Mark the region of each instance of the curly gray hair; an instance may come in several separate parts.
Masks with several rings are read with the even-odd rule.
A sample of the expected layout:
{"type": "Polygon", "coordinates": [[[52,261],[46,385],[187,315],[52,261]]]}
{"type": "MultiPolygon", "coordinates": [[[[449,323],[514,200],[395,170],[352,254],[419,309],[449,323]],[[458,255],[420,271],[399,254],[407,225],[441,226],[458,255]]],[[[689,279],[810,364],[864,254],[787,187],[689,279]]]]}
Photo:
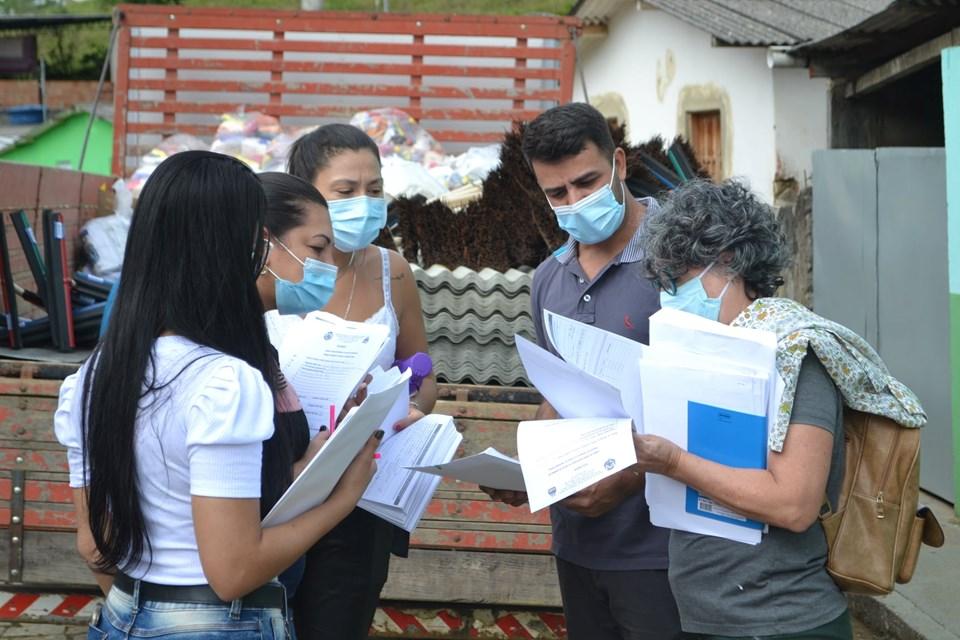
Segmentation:
{"type": "Polygon", "coordinates": [[[770,297],[783,282],[780,274],[790,263],[789,249],[779,223],[770,207],[761,201],[745,186],[734,180],[728,180],[718,184],[703,180],[696,180],[680,186],[668,196],[661,211],[646,218],[641,240],[644,252],[644,264],[649,276],[658,287],[669,290],[674,282],[692,268],[705,267],[716,262],[744,281],[748,295],[755,297],[770,297]]]}

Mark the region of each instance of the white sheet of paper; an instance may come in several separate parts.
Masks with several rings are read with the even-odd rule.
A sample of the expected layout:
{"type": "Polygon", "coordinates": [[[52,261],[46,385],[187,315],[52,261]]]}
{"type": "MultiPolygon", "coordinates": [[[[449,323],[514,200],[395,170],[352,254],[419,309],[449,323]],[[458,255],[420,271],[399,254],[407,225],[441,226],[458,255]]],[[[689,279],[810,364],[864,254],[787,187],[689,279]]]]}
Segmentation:
{"type": "MultiPolygon", "coordinates": [[[[672,356],[672,362],[662,361],[652,357],[644,359],[640,366],[644,393],[648,398],[643,407],[646,433],[667,438],[685,450],[688,446],[688,405],[691,401],[753,415],[766,415],[768,377],[761,372],[746,373],[728,368],[716,367],[694,354],[683,354],[678,352],[672,356]]],[[[647,473],[645,494],[650,510],[651,523],[662,527],[721,537],[750,544],[758,544],[761,539],[761,531],[688,513],[686,509],[686,485],[662,475],[647,473]]]]}
{"type": "Polygon", "coordinates": [[[560,356],[568,363],[574,365],[583,371],[622,390],[638,375],[638,362],[643,356],[645,348],[643,344],[593,326],[574,320],[544,309],[543,313],[544,327],[549,341],[560,356]]]}
{"type": "Polygon", "coordinates": [[[614,385],[589,375],[575,366],[566,362],[518,334],[515,338],[520,357],[530,381],[563,418],[592,418],[596,417],[617,418],[626,418],[630,417],[623,405],[620,392],[614,385]]]}
{"type": "MultiPolygon", "coordinates": [[[[401,394],[387,415],[381,427],[384,431],[382,442],[385,443],[398,433],[393,429],[394,425],[409,414],[410,407],[408,394],[401,394]]],[[[409,369],[401,373],[396,366],[385,372],[378,366],[370,371],[372,379],[367,389],[379,390],[387,386],[391,386],[401,379],[407,382],[408,386],[412,373],[409,369]]]]}
{"type": "Polygon", "coordinates": [[[267,527],[285,523],[326,501],[346,469],[366,442],[382,424],[385,417],[399,396],[408,392],[407,381],[399,382],[378,392],[369,393],[361,405],[351,410],[325,443],[321,449],[307,465],[264,519],[263,526],[267,527]]]}
{"type": "Polygon", "coordinates": [[[519,424],[517,432],[518,455],[528,496],[531,512],[538,511],[636,463],[631,421],[627,419],[587,418],[564,420],[526,421],[519,424]]]}
{"type": "Polygon", "coordinates": [[[349,322],[327,313],[317,312],[310,314],[298,324],[291,324],[278,348],[281,368],[288,382],[296,391],[307,417],[312,437],[322,425],[329,425],[331,412],[337,416],[346,402],[372,367],[389,334],[389,328],[384,325],[349,322]]]}
{"type": "Polygon", "coordinates": [[[414,467],[417,471],[455,479],[459,481],[472,483],[496,489],[519,491],[525,491],[523,475],[519,461],[498,451],[491,447],[477,454],[454,460],[447,463],[414,467]]]}

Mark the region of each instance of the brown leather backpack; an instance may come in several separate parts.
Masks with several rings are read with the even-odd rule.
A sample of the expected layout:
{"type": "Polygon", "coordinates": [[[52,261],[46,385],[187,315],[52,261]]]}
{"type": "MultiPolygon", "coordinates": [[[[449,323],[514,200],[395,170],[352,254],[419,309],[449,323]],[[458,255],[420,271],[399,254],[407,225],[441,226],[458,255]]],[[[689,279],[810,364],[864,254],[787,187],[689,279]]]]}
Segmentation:
{"type": "Polygon", "coordinates": [[[827,570],[841,589],[849,592],[882,595],[892,592],[896,583],[906,583],[912,578],[922,543],[938,548],[944,544],[943,531],[934,514],[927,507],[919,508],[920,429],[905,428],[888,418],[845,408],[844,417],[846,456],[844,479],[838,505],[820,516],[829,548],[827,570]]]}

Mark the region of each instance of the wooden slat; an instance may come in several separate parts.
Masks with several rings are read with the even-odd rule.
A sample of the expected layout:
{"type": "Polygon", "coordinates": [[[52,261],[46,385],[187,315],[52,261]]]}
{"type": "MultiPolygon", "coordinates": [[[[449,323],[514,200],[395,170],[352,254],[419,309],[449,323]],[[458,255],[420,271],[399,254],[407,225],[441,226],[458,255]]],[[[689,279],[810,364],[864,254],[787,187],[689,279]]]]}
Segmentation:
{"type": "Polygon", "coordinates": [[[59,471],[64,472],[68,470],[66,451],[61,448],[57,450],[30,450],[19,448],[13,448],[8,446],[0,446],[0,469],[9,469],[16,468],[23,469],[29,472],[38,471],[42,472],[53,471],[59,471]],[[18,462],[18,458],[22,458],[23,462],[18,462]]]}
{"type": "Polygon", "coordinates": [[[489,402],[520,404],[531,404],[538,405],[543,401],[542,396],[532,387],[510,387],[487,385],[479,385],[440,383],[438,387],[438,399],[447,400],[489,402]]]}
{"type": "Polygon", "coordinates": [[[0,378],[0,396],[43,396],[56,398],[59,394],[59,389],[62,381],[58,380],[39,380],[19,378],[0,378]]]}
{"type": "Polygon", "coordinates": [[[492,420],[502,420],[515,424],[519,421],[534,419],[537,409],[537,405],[527,404],[496,403],[490,402],[460,402],[448,400],[438,400],[434,408],[434,413],[450,415],[456,418],[474,418],[492,420]]]}
{"type": "Polygon", "coordinates": [[[540,79],[547,80],[560,80],[560,68],[527,68],[456,65],[340,62],[322,62],[281,60],[246,60],[226,59],[134,56],[129,59],[132,69],[176,69],[222,71],[275,71],[305,73],[334,73],[389,76],[431,76],[540,79]]]}
{"type": "Polygon", "coordinates": [[[425,35],[505,37],[515,37],[522,34],[527,37],[570,41],[570,28],[580,25],[576,18],[483,16],[377,14],[336,12],[295,12],[273,11],[253,12],[234,9],[202,12],[195,9],[175,9],[169,6],[159,13],[144,11],[145,7],[126,5],[123,11],[123,25],[131,27],[149,27],[213,29],[274,30],[335,33],[425,35]]]}
{"type": "Polygon", "coordinates": [[[360,42],[336,42],[281,39],[192,38],[191,37],[133,37],[130,45],[135,48],[209,50],[225,51],[231,50],[330,53],[368,55],[388,55],[489,58],[560,60],[562,53],[560,47],[533,47],[525,46],[509,47],[499,46],[418,44],[408,43],[392,43],[372,41],[360,42]]]}
{"type": "Polygon", "coordinates": [[[389,578],[383,592],[383,599],[410,600],[428,602],[465,602],[477,604],[495,604],[521,606],[560,606],[560,598],[554,559],[550,555],[499,554],[479,552],[412,550],[409,559],[392,558],[389,578]]]}
{"type": "Polygon", "coordinates": [[[78,364],[31,362],[20,360],[0,360],[0,377],[22,379],[41,379],[62,380],[73,373],[79,368],[78,364]]]}
{"type": "Polygon", "coordinates": [[[500,553],[550,553],[552,539],[549,531],[540,533],[487,531],[456,531],[448,529],[436,529],[421,527],[414,532],[411,538],[411,543],[415,548],[436,549],[454,549],[468,551],[473,550],[494,551],[500,553]]]}
{"type": "Polygon", "coordinates": [[[232,80],[210,80],[180,79],[173,81],[161,79],[130,79],[128,89],[163,91],[172,89],[191,92],[266,93],[304,94],[316,96],[333,95],[356,95],[384,97],[414,97],[444,99],[481,100],[558,101],[561,95],[560,89],[535,89],[519,91],[513,88],[502,88],[461,87],[441,85],[422,85],[358,84],[346,83],[342,84],[311,82],[267,82],[232,80]]]}
{"type": "MultiPolygon", "coordinates": [[[[246,111],[261,111],[273,116],[318,117],[349,117],[359,111],[378,109],[378,104],[360,105],[345,105],[339,104],[315,105],[274,104],[246,102],[244,106],[246,111]]],[[[404,110],[415,118],[429,120],[482,120],[505,121],[526,120],[535,117],[540,112],[533,110],[498,110],[445,108],[441,109],[425,109],[414,107],[408,107],[404,110]]],[[[209,103],[178,101],[142,101],[137,100],[128,102],[128,110],[135,112],[159,112],[168,113],[174,111],[181,114],[193,113],[219,115],[236,109],[237,103],[209,103]]]]}
{"type": "MultiPolygon", "coordinates": [[[[187,133],[200,136],[214,134],[219,126],[218,122],[207,125],[183,124],[167,125],[163,123],[127,123],[127,131],[131,134],[149,134],[172,135],[176,133],[187,133]]],[[[502,133],[492,132],[471,132],[437,129],[431,131],[434,138],[442,142],[450,141],[463,142],[493,142],[502,141],[502,133]]]]}

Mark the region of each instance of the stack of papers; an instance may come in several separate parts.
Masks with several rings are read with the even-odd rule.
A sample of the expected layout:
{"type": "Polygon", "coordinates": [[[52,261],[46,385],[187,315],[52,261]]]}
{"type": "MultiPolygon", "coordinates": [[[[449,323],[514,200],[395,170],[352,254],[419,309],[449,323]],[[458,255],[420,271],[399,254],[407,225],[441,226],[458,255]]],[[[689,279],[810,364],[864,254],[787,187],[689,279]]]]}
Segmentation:
{"type": "Polygon", "coordinates": [[[326,501],[347,468],[367,441],[383,424],[392,408],[396,406],[399,399],[407,399],[409,373],[396,377],[392,383],[371,384],[366,398],[360,406],[351,410],[313,458],[263,520],[263,527],[280,525],[293,519],[326,501]]]}
{"type": "MultiPolygon", "coordinates": [[[[732,467],[764,469],[767,463],[767,428],[775,413],[782,387],[776,371],[776,335],[770,332],[731,327],[680,311],[663,309],[650,318],[651,344],[640,364],[642,395],[642,425],[645,433],[664,437],[699,457],[732,467]]],[[[758,544],[766,527],[763,523],[749,519],[691,488],[664,476],[647,473],[646,494],[652,523],[658,526],[725,538],[751,544],[758,544]]]]}
{"type": "Polygon", "coordinates": [[[264,317],[272,340],[279,353],[280,367],[289,384],[295,389],[305,412],[312,436],[323,426],[333,427],[338,415],[375,363],[389,336],[389,328],[384,325],[350,322],[328,313],[314,312],[302,319],[297,316],[281,316],[272,311],[264,317]]]}
{"type": "Polygon", "coordinates": [[[450,416],[440,415],[429,415],[381,443],[377,472],[357,506],[409,532],[415,529],[430,501],[440,481],[439,476],[420,473],[416,468],[425,465],[440,465],[450,462],[463,439],[450,416]]]}

